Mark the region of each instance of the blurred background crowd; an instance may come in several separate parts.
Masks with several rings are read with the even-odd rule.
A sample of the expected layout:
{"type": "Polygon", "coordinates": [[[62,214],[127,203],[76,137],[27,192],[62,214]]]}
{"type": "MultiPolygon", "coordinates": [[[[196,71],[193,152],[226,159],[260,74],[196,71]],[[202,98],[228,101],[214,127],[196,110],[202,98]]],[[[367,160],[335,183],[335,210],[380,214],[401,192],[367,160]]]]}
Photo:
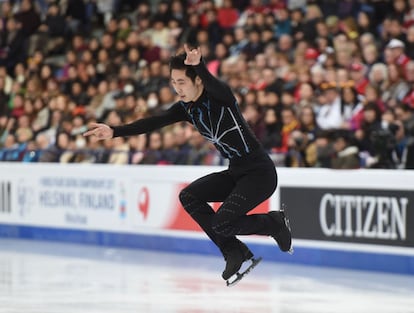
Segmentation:
{"type": "Polygon", "coordinates": [[[242,113],[276,165],[290,167],[318,167],[342,169],[365,168],[412,169],[414,165],[414,0],[342,0],[307,1],[303,0],[174,0],[170,1],[112,0],[2,0],[0,18],[0,161],[73,163],[78,162],[123,164],[168,164],[221,165],[225,162],[212,145],[188,124],[179,123],[148,134],[99,142],[82,136],[89,122],[96,121],[112,125],[120,125],[164,111],[177,100],[169,81],[169,58],[182,48],[183,43],[201,47],[205,62],[212,73],[229,84],[237,97],[242,113]]]}

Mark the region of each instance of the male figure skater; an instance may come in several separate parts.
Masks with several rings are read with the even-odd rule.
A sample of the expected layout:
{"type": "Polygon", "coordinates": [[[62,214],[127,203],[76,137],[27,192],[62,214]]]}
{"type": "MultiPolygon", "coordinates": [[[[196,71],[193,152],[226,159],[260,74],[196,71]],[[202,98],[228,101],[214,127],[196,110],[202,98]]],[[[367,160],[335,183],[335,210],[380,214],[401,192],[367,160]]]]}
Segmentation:
{"type": "Polygon", "coordinates": [[[185,45],[185,53],[172,57],[170,63],[171,83],[180,99],[167,110],[157,115],[135,121],[129,124],[113,127],[98,123],[92,123],[85,136],[93,135],[99,139],[107,139],[119,136],[128,136],[146,133],[179,121],[189,121],[207,139],[213,143],[223,157],[229,159],[229,168],[223,171],[210,174],[195,181],[183,189],[179,194],[179,198],[184,208],[200,226],[221,251],[226,261],[226,265],[221,277],[230,285],[241,279],[261,259],[255,259],[248,247],[235,237],[239,235],[267,235],[273,237],[283,252],[292,252],[290,227],[283,210],[270,212],[266,214],[246,214],[271,196],[277,187],[277,175],[274,164],[254,135],[240,112],[237,101],[228,85],[213,76],[207,69],[203,61],[200,48],[192,49],[185,45]],[[244,261],[252,260],[252,265],[242,274],[238,273],[244,261]],[[223,202],[216,212],[210,207],[209,202],[223,202]],[[237,277],[233,282],[228,281],[236,273],[237,277]]]}

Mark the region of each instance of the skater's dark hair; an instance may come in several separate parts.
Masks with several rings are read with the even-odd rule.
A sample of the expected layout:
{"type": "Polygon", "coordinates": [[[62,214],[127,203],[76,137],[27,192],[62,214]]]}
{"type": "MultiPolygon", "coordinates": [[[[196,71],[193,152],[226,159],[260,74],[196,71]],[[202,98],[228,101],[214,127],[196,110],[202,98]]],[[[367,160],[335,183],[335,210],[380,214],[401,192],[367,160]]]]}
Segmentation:
{"type": "Polygon", "coordinates": [[[185,70],[185,73],[187,77],[188,77],[194,82],[197,75],[197,74],[194,69],[193,66],[187,65],[183,62],[186,58],[186,53],[182,53],[171,57],[170,62],[170,74],[173,69],[180,70],[185,70]]]}

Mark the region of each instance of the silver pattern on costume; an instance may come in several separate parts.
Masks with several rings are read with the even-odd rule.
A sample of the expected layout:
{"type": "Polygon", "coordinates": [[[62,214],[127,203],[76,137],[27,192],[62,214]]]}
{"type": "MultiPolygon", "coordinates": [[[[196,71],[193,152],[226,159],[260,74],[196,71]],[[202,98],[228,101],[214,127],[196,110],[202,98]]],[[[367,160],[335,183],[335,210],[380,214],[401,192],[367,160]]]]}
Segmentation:
{"type": "MultiPolygon", "coordinates": [[[[219,114],[218,118],[211,118],[212,111],[210,107],[210,101],[202,102],[203,108],[198,107],[192,108],[189,111],[193,124],[202,135],[208,140],[213,143],[216,147],[230,158],[234,156],[242,156],[243,152],[238,147],[229,145],[229,140],[224,140],[225,136],[233,132],[236,132],[246,153],[250,153],[250,150],[246,140],[243,134],[243,130],[234,113],[230,107],[225,107],[223,106],[219,108],[219,114]]],[[[237,102],[235,105],[238,108],[237,102]]]]}

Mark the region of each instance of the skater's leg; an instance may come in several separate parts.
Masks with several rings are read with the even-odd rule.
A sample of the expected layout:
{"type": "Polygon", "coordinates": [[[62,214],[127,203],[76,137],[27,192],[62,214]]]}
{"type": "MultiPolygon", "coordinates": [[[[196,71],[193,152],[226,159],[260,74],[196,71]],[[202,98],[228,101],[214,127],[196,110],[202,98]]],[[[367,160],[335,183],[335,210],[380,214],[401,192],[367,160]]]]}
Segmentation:
{"type": "Polygon", "coordinates": [[[246,245],[239,240],[234,236],[224,236],[213,231],[212,226],[212,222],[215,212],[207,202],[222,202],[234,188],[234,181],[227,171],[216,173],[208,175],[197,180],[182,190],[180,194],[180,201],[185,209],[200,226],[210,238],[218,247],[222,253],[226,261],[226,267],[222,275],[226,280],[238,271],[244,261],[251,259],[253,255],[246,245]]]}
{"type": "Polygon", "coordinates": [[[246,175],[241,176],[237,181],[234,188],[222,204],[213,219],[213,230],[217,233],[223,236],[248,235],[252,234],[271,235],[273,224],[268,214],[254,214],[246,215],[246,214],[271,196],[276,188],[277,184],[277,174],[266,168],[252,171],[246,175]]]}
{"type": "Polygon", "coordinates": [[[269,197],[275,190],[277,183],[277,175],[271,171],[263,169],[254,171],[241,177],[237,182],[235,187],[223,203],[213,218],[212,225],[213,230],[220,235],[224,236],[249,235],[253,234],[268,235],[274,238],[283,252],[292,252],[291,243],[291,235],[289,226],[284,212],[270,212],[266,214],[254,214],[246,215],[247,213],[269,197]]]}
{"type": "Polygon", "coordinates": [[[189,185],[180,192],[179,198],[184,208],[190,215],[200,226],[215,244],[221,249],[229,242],[237,242],[235,236],[223,236],[213,231],[211,223],[215,212],[208,203],[211,202],[222,202],[229,194],[234,187],[235,184],[233,179],[226,170],[221,172],[213,173],[198,179],[189,185]]]}

